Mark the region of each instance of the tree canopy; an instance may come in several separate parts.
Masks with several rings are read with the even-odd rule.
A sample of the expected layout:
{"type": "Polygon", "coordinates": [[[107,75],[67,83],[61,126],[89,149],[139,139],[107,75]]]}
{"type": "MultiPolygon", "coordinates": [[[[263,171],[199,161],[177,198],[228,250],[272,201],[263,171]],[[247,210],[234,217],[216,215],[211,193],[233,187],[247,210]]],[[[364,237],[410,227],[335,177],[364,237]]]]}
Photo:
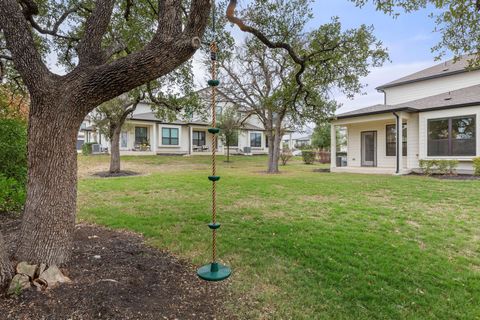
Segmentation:
{"type": "MultiPolygon", "coordinates": [[[[372,0],[377,9],[393,16],[397,16],[403,12],[407,13],[423,9],[431,10],[430,17],[435,20],[436,28],[432,31],[441,33],[441,40],[431,49],[438,53],[437,58],[441,58],[449,51],[453,52],[456,58],[465,55],[472,55],[471,60],[472,65],[476,66],[480,65],[480,58],[477,53],[480,52],[480,1],[476,0],[372,0]]],[[[359,6],[363,6],[371,0],[352,0],[359,6]]]]}

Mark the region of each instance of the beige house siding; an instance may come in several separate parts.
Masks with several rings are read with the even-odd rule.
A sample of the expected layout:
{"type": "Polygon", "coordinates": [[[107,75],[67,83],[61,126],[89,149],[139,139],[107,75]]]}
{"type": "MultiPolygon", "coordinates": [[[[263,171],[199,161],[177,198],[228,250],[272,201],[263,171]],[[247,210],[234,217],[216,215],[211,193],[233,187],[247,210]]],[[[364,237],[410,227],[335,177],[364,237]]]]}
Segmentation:
{"type": "MultiPolygon", "coordinates": [[[[348,166],[355,167],[361,167],[361,133],[365,131],[377,131],[377,167],[382,168],[394,168],[396,165],[396,156],[386,156],[386,126],[390,124],[396,124],[392,114],[392,119],[372,122],[359,123],[346,125],[348,132],[348,141],[347,139],[348,147],[347,156],[348,166]]],[[[407,164],[407,157],[404,157],[404,168],[407,164]]]]}
{"type": "Polygon", "coordinates": [[[457,74],[444,77],[421,81],[389,88],[385,88],[384,91],[386,95],[386,105],[393,105],[431,96],[475,85],[480,84],[480,70],[473,71],[457,74]]]}
{"type": "Polygon", "coordinates": [[[419,168],[419,113],[408,114],[410,115],[407,121],[407,159],[404,164],[404,166],[406,162],[406,167],[411,169],[415,169],[419,168]]]}

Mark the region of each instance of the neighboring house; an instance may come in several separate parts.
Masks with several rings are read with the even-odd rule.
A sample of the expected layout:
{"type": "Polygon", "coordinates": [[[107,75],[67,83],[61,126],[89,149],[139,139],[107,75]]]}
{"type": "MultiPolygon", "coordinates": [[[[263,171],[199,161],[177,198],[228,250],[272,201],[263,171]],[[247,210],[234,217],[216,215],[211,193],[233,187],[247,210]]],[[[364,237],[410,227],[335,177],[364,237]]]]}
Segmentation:
{"type": "Polygon", "coordinates": [[[480,114],[480,70],[467,70],[468,58],[463,58],[455,63],[451,60],[407,76],[381,86],[376,89],[384,93],[385,104],[376,105],[337,115],[336,119],[332,121],[332,133],[339,127],[346,128],[347,134],[347,150],[346,161],[337,161],[335,154],[336,146],[335,134],[332,134],[332,155],[331,168],[333,172],[393,173],[404,174],[419,170],[419,159],[453,159],[459,161],[458,172],[463,173],[472,173],[472,159],[480,154],[480,129],[477,124],[480,114]]]}
{"type": "MultiPolygon", "coordinates": [[[[209,112],[205,115],[190,116],[188,120],[183,119],[170,122],[163,121],[157,117],[156,113],[152,111],[150,105],[146,103],[140,103],[126,122],[120,138],[120,151],[122,155],[138,155],[153,154],[178,155],[207,154],[211,153],[213,135],[209,133],[208,129],[211,125],[209,112]]],[[[237,142],[230,146],[230,154],[236,154],[254,155],[261,154],[268,154],[268,144],[263,126],[259,119],[254,115],[249,116],[239,110],[239,117],[247,118],[239,132],[237,142]]],[[[219,99],[216,112],[220,114],[227,108],[235,107],[233,103],[219,91],[219,99]]],[[[90,136],[105,149],[110,149],[110,142],[102,135],[94,133],[90,136]]],[[[226,148],[218,138],[218,154],[226,153],[226,148]]],[[[88,129],[94,130],[89,122],[85,120],[85,129],[81,129],[81,133],[88,129]]],[[[209,91],[203,90],[199,92],[208,98],[209,91]]]]}
{"type": "Polygon", "coordinates": [[[301,136],[296,138],[292,137],[294,135],[292,134],[288,134],[290,135],[285,135],[282,141],[282,144],[290,149],[295,149],[300,148],[304,146],[308,146],[312,144],[312,140],[311,135],[305,136],[301,136]]]}

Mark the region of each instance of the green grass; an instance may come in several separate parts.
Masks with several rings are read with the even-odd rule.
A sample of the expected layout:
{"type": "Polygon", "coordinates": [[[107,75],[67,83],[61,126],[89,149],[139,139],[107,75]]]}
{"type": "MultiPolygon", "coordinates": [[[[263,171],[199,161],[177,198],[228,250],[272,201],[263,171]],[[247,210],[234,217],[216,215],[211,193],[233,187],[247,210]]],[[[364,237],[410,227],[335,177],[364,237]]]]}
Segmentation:
{"type": "MultiPolygon", "coordinates": [[[[220,231],[219,255],[234,271],[229,289],[231,294],[226,303],[230,311],[247,319],[480,319],[480,181],[448,181],[431,178],[318,173],[313,172],[314,166],[303,165],[299,160],[282,168],[282,174],[272,176],[263,173],[266,157],[234,157],[231,165],[219,160],[219,173],[222,177],[218,191],[220,231]]],[[[144,234],[153,245],[164,248],[199,265],[209,261],[211,234],[206,225],[209,221],[211,184],[207,179],[209,157],[124,157],[124,164],[134,163],[156,172],[146,176],[109,179],[84,178],[79,182],[79,218],[111,227],[128,229],[144,234]]],[[[103,157],[80,157],[80,164],[86,165],[109,160],[103,157]]]]}

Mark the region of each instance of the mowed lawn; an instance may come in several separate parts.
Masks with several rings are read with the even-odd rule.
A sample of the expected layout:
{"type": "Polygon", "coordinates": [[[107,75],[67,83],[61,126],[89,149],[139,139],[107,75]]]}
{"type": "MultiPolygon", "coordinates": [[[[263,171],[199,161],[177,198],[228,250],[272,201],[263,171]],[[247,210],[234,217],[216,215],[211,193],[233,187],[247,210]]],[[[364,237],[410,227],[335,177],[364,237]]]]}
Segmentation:
{"type": "MultiPolygon", "coordinates": [[[[480,181],[450,181],[410,176],[402,177],[323,173],[312,171],[320,165],[304,165],[298,160],[282,168],[282,175],[268,175],[264,174],[266,157],[234,157],[229,165],[220,158],[218,172],[222,177],[218,187],[219,220],[222,224],[219,236],[219,255],[223,261],[233,267],[233,275],[229,283],[226,307],[243,319],[480,319],[480,181]]],[[[210,261],[211,233],[206,225],[210,220],[211,183],[207,179],[210,157],[123,157],[124,168],[139,169],[144,176],[102,179],[83,174],[79,182],[79,219],[112,227],[132,230],[144,234],[151,244],[200,265],[210,261]]],[[[107,157],[85,157],[79,156],[80,171],[106,168],[107,157]]]]}

